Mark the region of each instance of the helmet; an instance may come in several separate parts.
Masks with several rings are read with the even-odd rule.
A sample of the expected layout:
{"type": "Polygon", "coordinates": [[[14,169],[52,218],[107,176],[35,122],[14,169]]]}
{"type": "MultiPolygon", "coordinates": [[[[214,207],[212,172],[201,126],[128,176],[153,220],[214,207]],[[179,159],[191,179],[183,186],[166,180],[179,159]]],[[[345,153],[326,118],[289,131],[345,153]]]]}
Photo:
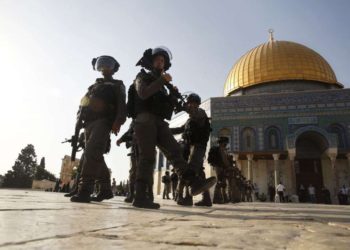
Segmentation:
{"type": "Polygon", "coordinates": [[[166,72],[171,66],[172,54],[168,48],[164,46],[160,46],[152,49],[150,48],[144,51],[143,57],[137,62],[136,66],[140,66],[145,68],[149,70],[152,70],[152,64],[154,57],[160,55],[164,56],[165,60],[165,64],[164,69],[166,72]]]}
{"type": "Polygon", "coordinates": [[[117,60],[110,56],[102,55],[104,56],[96,57],[98,58],[93,58],[92,63],[93,69],[98,71],[102,71],[104,69],[110,69],[116,72],[119,70],[120,65],[117,61],[117,60]]]}
{"type": "Polygon", "coordinates": [[[192,94],[188,95],[187,99],[187,103],[192,102],[194,102],[198,104],[201,104],[201,100],[200,96],[194,93],[190,93],[192,94]]]}
{"type": "Polygon", "coordinates": [[[229,142],[229,138],[227,137],[221,136],[223,137],[219,137],[218,142],[219,144],[223,143],[228,144],[229,142]]]}

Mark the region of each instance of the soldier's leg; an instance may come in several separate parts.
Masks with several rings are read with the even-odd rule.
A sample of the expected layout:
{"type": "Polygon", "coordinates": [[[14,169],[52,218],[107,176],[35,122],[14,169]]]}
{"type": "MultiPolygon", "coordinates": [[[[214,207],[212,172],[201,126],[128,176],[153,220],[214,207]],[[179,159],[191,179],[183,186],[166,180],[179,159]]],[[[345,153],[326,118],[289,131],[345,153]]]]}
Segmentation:
{"type": "Polygon", "coordinates": [[[137,168],[137,164],[135,148],[134,152],[131,152],[130,158],[130,162],[129,179],[129,183],[128,190],[129,188],[128,196],[124,201],[128,203],[129,203],[133,202],[135,190],[136,174],[137,168]]]}
{"type": "Polygon", "coordinates": [[[195,171],[198,176],[200,176],[203,166],[205,156],[206,152],[206,147],[201,145],[192,145],[190,149],[190,153],[188,163],[189,167],[195,171]]]}
{"type": "Polygon", "coordinates": [[[95,180],[102,175],[104,180],[109,179],[109,171],[106,177],[101,174],[107,167],[104,161],[104,154],[108,141],[110,130],[110,124],[108,120],[104,119],[99,119],[88,124],[85,130],[85,134],[86,138],[84,155],[83,164],[82,162],[81,180],[79,186],[79,190],[77,195],[72,197],[70,201],[77,202],[89,202],[91,198],[87,198],[89,197],[93,191],[95,180]]]}
{"type": "Polygon", "coordinates": [[[172,181],[171,185],[172,183],[172,192],[173,200],[176,200],[176,191],[178,182],[172,181]]]}
{"type": "Polygon", "coordinates": [[[218,180],[216,185],[215,188],[214,194],[213,203],[218,204],[222,204],[224,203],[224,199],[223,195],[222,188],[224,184],[224,172],[222,168],[218,167],[216,168],[215,168],[217,179],[218,180]]]}
{"type": "Polygon", "coordinates": [[[158,121],[157,126],[157,144],[162,150],[163,148],[167,158],[172,162],[174,167],[178,173],[180,179],[187,181],[190,186],[192,195],[197,195],[207,190],[212,186],[215,185],[216,179],[214,176],[205,180],[199,180],[195,178],[196,174],[192,169],[189,169],[187,164],[183,158],[182,155],[181,149],[179,145],[172,134],[167,123],[163,121],[158,121]]]}
{"type": "Polygon", "coordinates": [[[136,118],[134,130],[138,151],[138,159],[136,175],[136,180],[135,187],[136,191],[135,198],[133,204],[136,207],[148,208],[155,209],[159,208],[159,204],[154,203],[149,197],[147,193],[149,189],[149,185],[153,183],[153,170],[155,159],[155,149],[157,138],[157,128],[153,120],[149,117],[145,117],[145,120],[139,121],[136,118]]]}

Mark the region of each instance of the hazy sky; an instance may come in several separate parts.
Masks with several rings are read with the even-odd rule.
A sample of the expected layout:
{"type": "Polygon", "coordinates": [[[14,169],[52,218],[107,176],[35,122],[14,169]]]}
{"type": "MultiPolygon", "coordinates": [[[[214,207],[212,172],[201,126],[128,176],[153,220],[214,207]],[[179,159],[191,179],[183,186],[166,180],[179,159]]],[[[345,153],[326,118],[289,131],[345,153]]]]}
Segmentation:
{"type": "MultiPolygon", "coordinates": [[[[226,77],[233,64],[245,53],[252,48],[268,40],[268,28],[274,28],[276,40],[287,40],[297,42],[312,48],[322,55],[330,64],[336,73],[339,82],[350,88],[350,72],[349,68],[350,50],[350,1],[344,0],[324,1],[320,0],[280,1],[282,0],[202,1],[177,0],[171,1],[160,0],[118,1],[71,1],[36,0],[26,1],[0,0],[0,44],[1,110],[0,137],[1,143],[0,174],[3,174],[12,167],[21,149],[30,143],[34,145],[39,159],[45,155],[47,168],[58,176],[63,156],[70,153],[69,145],[60,143],[64,138],[73,135],[75,116],[80,99],[87,89],[100,74],[91,68],[91,58],[104,54],[113,55],[121,64],[120,70],[114,77],[123,80],[128,89],[139,69],[135,65],[145,49],[159,45],[164,45],[170,48],[173,54],[173,66],[169,72],[173,77],[173,82],[182,91],[194,91],[200,94],[204,99],[215,96],[221,96],[226,77]]],[[[119,181],[128,177],[129,161],[125,147],[115,147],[116,136],[112,136],[113,147],[110,154],[106,156],[107,163],[112,169],[112,175],[119,181]]],[[[128,128],[125,124],[122,133],[128,128]]]]}

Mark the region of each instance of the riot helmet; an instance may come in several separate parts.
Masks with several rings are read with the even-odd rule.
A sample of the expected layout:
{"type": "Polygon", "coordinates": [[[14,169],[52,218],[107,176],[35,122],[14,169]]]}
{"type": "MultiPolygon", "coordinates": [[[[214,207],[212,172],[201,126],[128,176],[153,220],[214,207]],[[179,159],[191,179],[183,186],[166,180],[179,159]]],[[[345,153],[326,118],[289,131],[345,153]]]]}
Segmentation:
{"type": "Polygon", "coordinates": [[[220,136],[222,137],[219,137],[218,142],[218,144],[228,144],[229,142],[229,138],[224,136],[220,136]]]}
{"type": "Polygon", "coordinates": [[[195,93],[190,93],[192,94],[188,95],[187,99],[187,103],[191,103],[193,102],[198,104],[199,106],[201,103],[201,99],[199,95],[195,93]]]}
{"type": "Polygon", "coordinates": [[[110,56],[105,55],[95,58],[93,58],[92,63],[93,69],[101,72],[105,69],[107,69],[113,71],[114,73],[118,71],[120,66],[120,65],[117,61],[117,60],[110,56]]]}
{"type": "Polygon", "coordinates": [[[167,47],[163,46],[159,46],[152,49],[153,48],[150,48],[144,51],[143,57],[137,62],[136,66],[140,66],[145,68],[149,70],[152,70],[153,65],[153,60],[156,56],[161,55],[163,56],[165,60],[164,71],[167,71],[171,66],[172,54],[170,50],[167,47]]]}

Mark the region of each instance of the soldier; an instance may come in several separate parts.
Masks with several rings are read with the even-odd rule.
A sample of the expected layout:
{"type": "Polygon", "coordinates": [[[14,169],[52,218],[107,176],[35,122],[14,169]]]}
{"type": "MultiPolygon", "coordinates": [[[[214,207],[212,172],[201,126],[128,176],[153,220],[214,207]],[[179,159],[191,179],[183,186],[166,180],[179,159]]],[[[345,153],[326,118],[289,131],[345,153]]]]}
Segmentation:
{"type": "Polygon", "coordinates": [[[170,68],[172,56],[169,50],[164,47],[158,47],[154,49],[149,49],[145,51],[143,56],[137,64],[144,68],[141,71],[136,77],[134,84],[135,88],[133,106],[134,104],[135,125],[134,130],[139,152],[136,182],[136,192],[135,199],[133,203],[135,207],[155,209],[160,208],[159,204],[155,203],[148,197],[146,192],[147,188],[153,185],[153,173],[155,158],[155,147],[158,146],[169,160],[171,161],[178,174],[180,179],[187,181],[190,185],[192,194],[196,195],[208,189],[215,184],[215,179],[201,180],[196,179],[195,173],[187,165],[181,154],[180,148],[170,131],[168,124],[164,119],[170,119],[174,109],[173,97],[167,93],[165,86],[169,89],[174,88],[170,83],[172,76],[165,72],[170,68]]]}
{"type": "Polygon", "coordinates": [[[254,189],[252,184],[250,180],[249,179],[246,183],[246,192],[247,202],[251,202],[253,201],[252,199],[253,191],[254,189]]]}
{"type": "Polygon", "coordinates": [[[230,166],[227,170],[228,186],[229,196],[229,200],[233,203],[239,202],[240,200],[240,196],[239,191],[237,178],[239,177],[239,170],[236,166],[236,162],[234,161],[232,156],[230,156],[230,166]]]}
{"type": "Polygon", "coordinates": [[[110,173],[103,156],[107,149],[110,138],[111,131],[117,136],[121,126],[125,122],[126,118],[125,87],[122,81],[113,79],[113,74],[117,72],[120,65],[112,56],[100,56],[92,61],[93,68],[101,72],[104,78],[98,78],[95,83],[88,88],[88,91],[82,99],[79,112],[83,116],[85,140],[85,147],[78,193],[70,198],[72,202],[80,202],[101,201],[104,199],[109,199],[113,197],[111,186],[110,173]],[[99,180],[100,190],[96,197],[92,198],[90,196],[93,191],[95,180],[99,180]]]}
{"type": "MultiPolygon", "coordinates": [[[[193,93],[187,96],[186,111],[189,115],[189,119],[181,127],[173,128],[171,130],[173,134],[178,134],[182,133],[182,138],[186,148],[188,149],[189,153],[187,158],[189,167],[196,173],[197,177],[201,179],[205,179],[205,174],[203,165],[206,152],[206,149],[210,134],[211,130],[209,119],[206,113],[203,109],[199,107],[201,103],[201,98],[197,94],[193,93]]],[[[202,200],[194,204],[197,206],[212,206],[210,195],[208,190],[202,193],[202,200]]],[[[180,205],[189,205],[189,206],[193,204],[193,197],[190,195],[183,198],[183,194],[182,190],[179,190],[179,196],[177,202],[180,205]]]]}
{"type": "Polygon", "coordinates": [[[164,176],[162,177],[162,181],[164,185],[163,194],[163,199],[170,199],[169,196],[169,194],[171,190],[171,180],[169,171],[166,171],[164,176]]]}
{"type": "Polygon", "coordinates": [[[130,167],[129,174],[128,191],[128,195],[125,199],[124,202],[128,203],[132,203],[134,199],[135,189],[136,176],[137,162],[137,146],[133,135],[134,133],[134,122],[131,122],[129,129],[116,141],[118,147],[121,143],[125,143],[126,147],[126,148],[130,148],[130,153],[127,155],[130,156],[130,167]]]}
{"type": "Polygon", "coordinates": [[[170,171],[172,171],[172,173],[170,177],[171,178],[172,190],[173,200],[176,200],[177,194],[178,179],[178,175],[176,173],[174,168],[170,171]]]}
{"type": "Polygon", "coordinates": [[[213,166],[216,172],[217,178],[218,180],[214,192],[214,196],[213,203],[220,204],[229,202],[229,198],[228,198],[226,190],[227,184],[227,170],[230,166],[230,159],[227,152],[226,148],[228,143],[228,137],[220,137],[218,141],[219,146],[214,146],[210,149],[208,159],[209,164],[213,166]]]}

